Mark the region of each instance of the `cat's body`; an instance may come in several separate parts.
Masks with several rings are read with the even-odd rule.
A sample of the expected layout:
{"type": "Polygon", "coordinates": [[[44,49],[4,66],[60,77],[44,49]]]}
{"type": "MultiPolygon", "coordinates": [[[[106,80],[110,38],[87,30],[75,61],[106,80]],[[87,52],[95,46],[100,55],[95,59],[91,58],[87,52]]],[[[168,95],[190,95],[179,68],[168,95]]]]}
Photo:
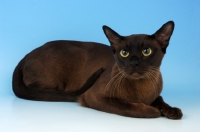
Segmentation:
{"type": "MultiPolygon", "coordinates": [[[[16,79],[23,79],[24,84],[20,85],[23,86],[26,93],[21,93],[17,92],[21,98],[25,98],[33,100],[63,101],[77,101],[77,94],[79,94],[79,90],[83,89],[87,89],[93,84],[103,71],[104,68],[108,66],[111,60],[113,60],[113,55],[112,51],[109,46],[101,44],[88,42],[68,41],[52,41],[34,50],[23,59],[19,64],[19,69],[15,72],[22,72],[23,76],[16,79]],[[48,93],[44,94],[37,93],[33,94],[29,91],[31,90],[35,91],[36,90],[40,90],[53,91],[48,93]],[[58,97],[60,93],[64,93],[62,97],[58,97]],[[90,79],[94,73],[95,77],[93,76],[94,79],[90,79]],[[66,95],[64,94],[66,91],[66,95]],[[54,94],[58,93],[58,95],[54,94]]],[[[18,86],[14,86],[14,90],[20,90],[18,86]]],[[[19,75],[19,73],[16,74],[19,75]]]]}
{"type": "Polygon", "coordinates": [[[16,95],[21,98],[33,100],[50,101],[79,101],[84,106],[107,112],[126,116],[137,117],[157,117],[163,115],[173,119],[179,119],[182,117],[182,113],[180,109],[171,107],[163,101],[161,96],[159,96],[162,90],[162,77],[159,69],[161,64],[162,59],[166,51],[170,37],[173,31],[174,26],[174,22],[168,22],[153,35],[133,35],[125,37],[121,36],[108,27],[104,26],[103,28],[105,33],[111,44],[111,47],[102,44],[89,42],[67,41],[52,41],[34,50],[25,56],[20,62],[16,68],[13,75],[13,90],[16,95]]]}

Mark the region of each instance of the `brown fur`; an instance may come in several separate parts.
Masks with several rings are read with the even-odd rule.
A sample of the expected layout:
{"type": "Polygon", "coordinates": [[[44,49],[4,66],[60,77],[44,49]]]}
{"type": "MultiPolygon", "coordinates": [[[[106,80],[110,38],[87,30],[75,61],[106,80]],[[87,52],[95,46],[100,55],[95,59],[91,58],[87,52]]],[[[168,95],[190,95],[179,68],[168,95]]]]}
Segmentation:
{"type": "Polygon", "coordinates": [[[120,115],[134,117],[139,117],[154,118],[162,115],[172,119],[179,119],[183,116],[181,110],[177,108],[173,108],[164,102],[160,94],[162,90],[162,77],[160,71],[160,66],[174,28],[174,23],[171,21],[162,26],[155,34],[151,35],[143,35],[145,34],[126,36],[121,36],[107,26],[103,26],[104,32],[111,44],[111,47],[102,44],[89,42],[67,41],[52,41],[34,50],[28,54],[20,61],[15,70],[13,76],[13,90],[16,95],[21,98],[33,100],[50,101],[79,101],[81,105],[103,111],[120,115]],[[142,56],[141,51],[150,46],[152,50],[152,55],[148,56],[142,56]],[[123,58],[119,53],[123,49],[129,50],[130,54],[127,58],[123,58]]]}

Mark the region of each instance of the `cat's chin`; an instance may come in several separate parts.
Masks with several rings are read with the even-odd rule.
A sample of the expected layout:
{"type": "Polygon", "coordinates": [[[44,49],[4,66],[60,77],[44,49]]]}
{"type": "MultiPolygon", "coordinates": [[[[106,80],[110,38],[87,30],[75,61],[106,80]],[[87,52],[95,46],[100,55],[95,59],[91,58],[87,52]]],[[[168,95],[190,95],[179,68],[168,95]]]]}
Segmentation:
{"type": "Polygon", "coordinates": [[[133,73],[127,75],[128,78],[138,80],[138,79],[142,79],[144,76],[137,72],[133,72],[133,73]]]}

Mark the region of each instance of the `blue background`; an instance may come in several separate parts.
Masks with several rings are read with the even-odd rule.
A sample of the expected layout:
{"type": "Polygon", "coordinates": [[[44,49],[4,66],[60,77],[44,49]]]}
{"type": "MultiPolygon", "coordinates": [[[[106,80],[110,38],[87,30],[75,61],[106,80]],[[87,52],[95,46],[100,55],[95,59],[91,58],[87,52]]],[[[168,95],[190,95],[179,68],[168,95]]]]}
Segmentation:
{"type": "MultiPolygon", "coordinates": [[[[162,94],[166,100],[172,104],[189,110],[189,108],[199,108],[200,104],[200,90],[199,86],[200,82],[200,60],[199,62],[200,54],[200,0],[194,0],[174,1],[176,0],[160,1],[156,0],[152,1],[143,1],[125,0],[121,1],[113,0],[81,0],[58,0],[54,1],[46,0],[20,0],[16,1],[12,0],[0,0],[0,67],[0,96],[5,98],[10,97],[16,99],[13,93],[11,84],[13,71],[18,62],[29,52],[45,43],[45,42],[53,40],[70,40],[91,41],[109,44],[102,30],[102,25],[107,25],[122,35],[139,34],[139,33],[152,34],[160,28],[165,23],[170,20],[175,21],[175,29],[171,38],[169,46],[161,67],[161,71],[163,75],[164,87],[162,94]]],[[[187,115],[185,118],[189,117],[189,111],[187,115]]]]}

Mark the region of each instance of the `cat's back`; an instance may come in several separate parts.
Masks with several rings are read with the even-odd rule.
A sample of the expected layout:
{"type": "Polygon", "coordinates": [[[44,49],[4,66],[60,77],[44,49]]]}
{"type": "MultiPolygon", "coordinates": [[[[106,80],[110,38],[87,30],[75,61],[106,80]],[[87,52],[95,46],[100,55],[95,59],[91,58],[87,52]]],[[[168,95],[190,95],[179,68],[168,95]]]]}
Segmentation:
{"type": "Polygon", "coordinates": [[[37,48],[32,51],[26,55],[22,61],[23,61],[24,66],[31,67],[36,67],[33,69],[40,69],[44,68],[45,69],[49,68],[63,67],[68,69],[72,69],[73,67],[77,67],[77,69],[81,67],[85,66],[90,69],[90,66],[98,68],[105,67],[105,65],[111,61],[109,60],[113,60],[113,53],[110,47],[106,45],[98,43],[92,42],[71,41],[65,40],[59,40],[57,41],[52,41],[48,42],[40,47],[37,48]]]}
{"type": "Polygon", "coordinates": [[[93,42],[76,41],[70,40],[54,40],[56,41],[51,41],[44,44],[43,46],[50,46],[61,47],[59,46],[70,47],[68,46],[72,47],[71,46],[83,48],[99,47],[110,47],[104,44],[93,42]]]}
{"type": "Polygon", "coordinates": [[[73,60],[80,61],[86,59],[92,61],[103,59],[105,60],[113,58],[113,54],[111,49],[110,46],[103,44],[92,42],[71,41],[66,40],[59,40],[55,41],[52,41],[48,42],[32,51],[28,54],[26,55],[24,59],[27,61],[35,60],[39,60],[43,62],[43,63],[48,60],[49,61],[61,60],[64,61],[64,60],[73,61],[73,60]]]}
{"type": "Polygon", "coordinates": [[[68,87],[73,87],[73,91],[74,90],[78,89],[83,86],[88,79],[90,77],[97,71],[102,68],[104,69],[114,60],[112,51],[110,47],[106,45],[98,43],[90,42],[68,41],[60,40],[62,41],[51,41],[32,51],[24,57],[20,64],[23,73],[24,83],[28,86],[39,82],[40,87],[60,87],[60,85],[64,85],[60,82],[66,82],[63,84],[68,84],[68,87]]]}
{"type": "Polygon", "coordinates": [[[48,42],[39,48],[41,48],[41,50],[42,50],[59,51],[64,52],[68,51],[68,53],[72,51],[73,52],[77,50],[88,52],[90,54],[92,54],[105,53],[109,55],[113,55],[111,51],[111,50],[110,46],[108,46],[104,44],[93,42],[84,42],[78,41],[62,40],[58,40],[56,41],[52,41],[48,42]]]}

